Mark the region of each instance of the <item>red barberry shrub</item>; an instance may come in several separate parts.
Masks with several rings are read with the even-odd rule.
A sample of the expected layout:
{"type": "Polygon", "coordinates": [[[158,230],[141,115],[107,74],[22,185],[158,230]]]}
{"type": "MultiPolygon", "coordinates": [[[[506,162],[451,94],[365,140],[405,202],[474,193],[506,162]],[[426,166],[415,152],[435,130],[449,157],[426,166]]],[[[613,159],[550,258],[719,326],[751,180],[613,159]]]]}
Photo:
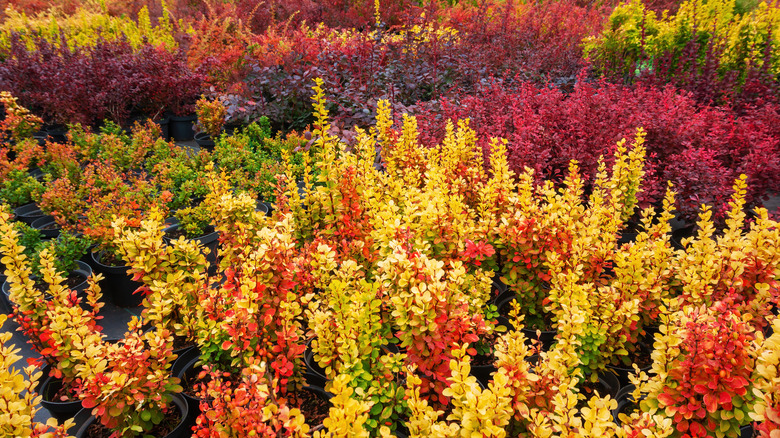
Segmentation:
{"type": "Polygon", "coordinates": [[[669,86],[662,88],[640,85],[629,87],[604,82],[590,83],[581,80],[568,95],[556,88],[535,86],[528,83],[513,85],[509,80],[494,80],[479,88],[475,94],[440,100],[425,105],[418,116],[422,142],[431,147],[442,140],[447,120],[468,117],[486,154],[489,137],[506,137],[510,168],[519,175],[526,166],[534,169],[536,178],[560,180],[565,173],[570,160],[576,159],[586,175],[594,173],[599,156],[610,157],[615,141],[631,135],[635,127],[643,127],[647,133],[645,144],[648,152],[647,173],[640,199],[645,205],[659,202],[665,190],[665,180],[671,179],[681,193],[681,215],[694,223],[701,200],[717,205],[729,195],[731,182],[738,173],[747,173],[750,184],[747,199],[748,205],[757,205],[768,195],[778,190],[778,169],[780,153],[780,113],[776,105],[746,106],[741,115],[727,107],[701,106],[688,94],[669,86]]]}

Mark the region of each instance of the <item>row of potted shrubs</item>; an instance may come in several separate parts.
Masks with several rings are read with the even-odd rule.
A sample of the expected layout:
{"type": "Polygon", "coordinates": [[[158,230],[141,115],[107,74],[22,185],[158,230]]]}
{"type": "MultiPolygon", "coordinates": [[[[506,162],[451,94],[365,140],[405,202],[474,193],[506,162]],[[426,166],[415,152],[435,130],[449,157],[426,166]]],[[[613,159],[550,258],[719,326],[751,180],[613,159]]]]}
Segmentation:
{"type": "MultiPolygon", "coordinates": [[[[72,136],[70,155],[88,165],[50,167],[73,171],[102,192],[88,191],[86,215],[116,213],[102,222],[76,217],[82,234],[97,236],[128,268],[128,278],[138,282],[144,308],[122,340],[105,340],[98,328],[103,289],[100,275],[91,276],[83,295],[69,290],[48,246],[29,258],[9,213],[0,212],[0,244],[16,319],[61,389],[47,401],[72,400],[83,412],[48,431],[88,436],[106,429],[122,437],[184,433],[204,436],[509,436],[774,436],[780,412],[777,303],[780,298],[780,228],[763,207],[746,214],[747,177],[735,179],[723,226],[714,225],[712,206],[702,206],[695,232],[673,242],[674,186],[669,187],[660,205],[637,208],[645,174],[645,133],[640,127],[629,140],[618,141],[609,165],[599,160],[589,188],[577,162],[570,163],[562,183],[537,182],[532,168],[515,175],[507,160],[505,140],[492,139],[487,163],[474,131],[463,121],[447,124],[442,142],[434,149],[422,146],[415,118],[407,117],[400,129],[393,126],[389,102],[379,101],[377,122],[349,147],[331,134],[322,81],[316,82],[313,127],[307,147],[281,147],[271,215],[258,207],[257,190],[237,186],[231,166],[253,160],[241,148],[226,156],[201,154],[204,220],[219,234],[218,245],[208,249],[196,239],[164,239],[169,210],[194,208],[174,188],[187,186],[191,169],[159,158],[163,154],[176,159],[177,149],[163,141],[144,149],[139,142],[154,136],[153,124],[135,131],[131,140],[106,132],[94,143],[86,133],[72,136]],[[89,159],[109,157],[105,167],[89,173],[89,159]],[[114,186],[100,175],[131,179],[114,186]],[[144,191],[141,182],[150,177],[157,187],[144,191]],[[40,265],[37,277],[31,272],[31,258],[40,265]],[[107,196],[126,189],[127,198],[107,196]],[[619,395],[620,384],[634,384],[619,395]]],[[[46,430],[32,421],[38,397],[3,390],[15,431],[46,430]]],[[[7,367],[0,382],[31,389],[41,376],[30,368],[31,383],[23,383],[16,370],[7,367]]],[[[227,143],[239,141],[250,132],[219,139],[227,143]]],[[[265,136],[258,144],[285,144],[265,136]]]]}

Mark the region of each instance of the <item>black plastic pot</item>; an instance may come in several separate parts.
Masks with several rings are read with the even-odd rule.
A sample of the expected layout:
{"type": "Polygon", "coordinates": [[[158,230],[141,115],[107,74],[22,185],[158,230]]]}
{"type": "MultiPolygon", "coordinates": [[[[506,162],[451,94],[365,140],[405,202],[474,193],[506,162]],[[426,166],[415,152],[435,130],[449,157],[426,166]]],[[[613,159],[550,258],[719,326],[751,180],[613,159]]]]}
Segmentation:
{"type": "MultiPolygon", "coordinates": [[[[85,303],[86,296],[84,292],[88,284],[88,280],[87,280],[92,273],[92,268],[87,264],[81,261],[76,261],[78,267],[72,272],[78,273],[86,279],[72,288],[82,300],[82,307],[87,308],[88,306],[86,302],[85,303]]],[[[1,292],[0,296],[4,306],[6,306],[6,313],[10,313],[13,307],[10,298],[10,284],[6,278],[1,287],[1,292]]],[[[53,298],[47,294],[45,296],[47,300],[53,298]]]]}
{"type": "Polygon", "coordinates": [[[51,365],[46,365],[42,370],[42,377],[37,386],[36,391],[41,397],[41,405],[60,423],[75,416],[82,409],[81,400],[64,402],[52,401],[53,396],[62,388],[62,380],[49,376],[51,369],[51,365]]]}
{"type": "Polygon", "coordinates": [[[655,335],[660,332],[659,326],[646,326],[644,328],[645,334],[643,335],[642,342],[652,348],[655,341],[655,335]]]}
{"type": "Polygon", "coordinates": [[[209,151],[213,150],[215,146],[215,142],[209,134],[203,132],[194,134],[194,139],[195,141],[201,149],[209,150],[209,151]]]}
{"type": "Polygon", "coordinates": [[[29,225],[36,220],[44,216],[44,213],[40,209],[36,203],[29,203],[16,208],[14,212],[16,219],[29,225]]]}
{"type": "Polygon", "coordinates": [[[482,386],[487,386],[491,380],[493,373],[496,372],[496,368],[495,364],[490,364],[488,365],[475,365],[471,366],[471,370],[470,375],[475,376],[482,386]]]}
{"type": "MultiPolygon", "coordinates": [[[[633,367],[611,365],[607,365],[607,370],[614,374],[617,378],[621,386],[624,387],[630,384],[629,375],[634,373],[633,367]]],[[[637,348],[641,349],[643,354],[648,354],[648,355],[652,353],[652,347],[640,342],[637,348]]],[[[648,372],[651,368],[651,365],[645,366],[647,367],[640,368],[640,371],[648,372]]]]}
{"type": "Polygon", "coordinates": [[[48,139],[48,134],[44,131],[38,131],[33,134],[33,137],[37,142],[39,146],[44,146],[45,144],[48,139]]]}
{"type": "MultiPolygon", "coordinates": [[[[200,350],[196,347],[192,347],[179,354],[174,362],[171,369],[171,376],[179,378],[182,382],[186,379],[194,380],[203,368],[195,365],[200,359],[200,350]]],[[[188,414],[191,418],[194,421],[200,413],[200,398],[183,392],[181,394],[187,401],[189,406],[189,410],[188,414]]]]}
{"type": "MultiPolygon", "coordinates": [[[[604,393],[598,392],[599,397],[604,397],[608,395],[614,399],[616,399],[621,390],[621,386],[616,376],[608,371],[597,374],[599,383],[604,387],[604,393]]],[[[596,395],[595,392],[591,397],[596,395]]],[[[589,395],[585,394],[586,398],[589,395]]]]}
{"type": "Polygon", "coordinates": [[[245,125],[234,123],[232,124],[225,124],[223,127],[223,131],[229,135],[231,135],[231,136],[244,129],[245,125]]]}
{"type": "MultiPolygon", "coordinates": [[[[491,292],[495,302],[499,297],[507,293],[508,288],[506,284],[504,284],[500,279],[498,274],[493,279],[491,287],[491,292]]],[[[511,294],[514,296],[514,293],[511,294]]]]}
{"type": "MultiPolygon", "coordinates": [[[[191,427],[193,423],[192,419],[189,415],[189,406],[186,400],[178,394],[173,395],[172,403],[179,411],[181,415],[181,421],[174,430],[167,434],[164,438],[179,438],[190,437],[192,434],[191,427]]],[[[98,420],[91,414],[91,409],[81,409],[74,418],[75,422],[73,426],[68,432],[78,438],[82,438],[86,437],[87,429],[98,420]]]]}
{"type": "Polygon", "coordinates": [[[315,387],[324,387],[328,380],[325,374],[326,371],[317,363],[313,356],[313,352],[311,346],[313,339],[310,339],[306,344],[303,358],[306,366],[306,372],[304,373],[304,377],[308,385],[315,387]]]}
{"type": "MultiPolygon", "coordinates": [[[[11,314],[12,310],[8,297],[4,293],[0,293],[0,311],[4,314],[11,314]]],[[[0,280],[4,285],[7,280],[7,276],[4,275],[5,267],[1,262],[0,264],[0,280]]]]}
{"type": "Polygon", "coordinates": [[[60,233],[61,228],[54,218],[53,216],[45,215],[33,221],[30,225],[33,229],[39,230],[43,239],[52,239],[58,237],[60,233]]]}
{"type": "MultiPolygon", "coordinates": [[[[217,264],[217,258],[219,239],[219,232],[215,231],[213,225],[206,228],[206,234],[200,237],[189,239],[196,241],[201,248],[207,248],[209,251],[206,256],[206,260],[209,264],[208,272],[210,276],[216,274],[217,264]]],[[[167,234],[162,237],[166,244],[170,244],[173,239],[166,235],[179,229],[180,226],[178,222],[175,218],[169,218],[166,222],[172,224],[162,230],[167,234]]]]}
{"type": "Polygon", "coordinates": [[[53,126],[46,129],[46,132],[48,136],[48,141],[56,143],[65,143],[67,140],[67,135],[68,129],[64,126],[53,126]]]}
{"type": "Polygon", "coordinates": [[[623,409],[628,405],[636,403],[632,395],[636,385],[630,384],[621,388],[619,392],[616,394],[615,399],[617,402],[617,407],[612,410],[612,415],[615,422],[619,425],[621,425],[621,421],[619,419],[619,412],[623,409]]]}
{"type": "Polygon", "coordinates": [[[161,131],[161,136],[164,140],[168,140],[170,137],[170,132],[169,128],[170,124],[170,119],[169,117],[165,117],[165,118],[154,120],[154,124],[155,123],[160,127],[161,131]]]}
{"type": "Polygon", "coordinates": [[[170,116],[169,120],[169,132],[170,136],[173,141],[188,141],[194,139],[194,134],[193,125],[196,119],[195,114],[190,116],[185,116],[181,117],[177,116],[170,116]]]}
{"type": "Polygon", "coordinates": [[[36,168],[31,169],[28,171],[28,175],[34,178],[38,181],[43,181],[44,177],[44,173],[40,168],[36,167],[36,168]]]}
{"type": "Polygon", "coordinates": [[[102,263],[103,251],[97,253],[92,252],[91,256],[95,267],[95,271],[104,275],[105,278],[102,282],[102,289],[105,295],[109,297],[114,304],[120,307],[136,307],[141,305],[144,297],[139,293],[135,293],[142,285],[142,283],[134,281],[128,273],[129,266],[112,266],[102,263]]]}
{"type": "MultiPolygon", "coordinates": [[[[543,351],[548,351],[554,343],[557,332],[556,330],[540,331],[537,334],[537,330],[527,328],[523,328],[521,331],[526,337],[528,341],[533,341],[537,340],[541,343],[543,351]]],[[[495,302],[497,308],[501,313],[501,309],[508,305],[517,298],[513,291],[509,290],[500,295],[495,302]]],[[[509,320],[506,322],[508,330],[514,329],[509,320]]]]}
{"type": "Polygon", "coordinates": [[[260,212],[262,212],[264,215],[269,216],[272,210],[272,208],[271,204],[263,202],[258,200],[256,203],[256,207],[255,211],[260,212]]]}

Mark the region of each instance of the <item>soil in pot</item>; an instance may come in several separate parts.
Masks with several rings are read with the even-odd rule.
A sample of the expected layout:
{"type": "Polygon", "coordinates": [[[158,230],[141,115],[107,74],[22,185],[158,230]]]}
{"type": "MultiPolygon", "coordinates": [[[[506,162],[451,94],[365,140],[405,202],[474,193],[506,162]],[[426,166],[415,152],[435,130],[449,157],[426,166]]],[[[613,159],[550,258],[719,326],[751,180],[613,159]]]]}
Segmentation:
{"type": "Polygon", "coordinates": [[[128,273],[129,268],[123,262],[108,254],[101,251],[97,253],[93,252],[91,254],[95,266],[95,271],[104,275],[104,279],[102,283],[104,293],[108,296],[114,304],[120,307],[138,307],[143,301],[144,295],[136,292],[142,285],[142,283],[134,281],[128,273]]]}
{"type": "MultiPolygon", "coordinates": [[[[483,335],[475,347],[479,353],[471,358],[471,375],[477,378],[480,383],[484,386],[488,385],[496,368],[495,364],[496,358],[494,354],[495,350],[494,345],[502,334],[495,330],[490,334],[483,335]]],[[[509,327],[509,322],[503,317],[499,316],[497,326],[509,327]]]]}
{"type": "Polygon", "coordinates": [[[313,428],[322,424],[323,420],[328,417],[330,407],[332,406],[329,400],[332,398],[332,394],[327,393],[324,389],[316,387],[306,386],[303,389],[295,393],[295,399],[298,407],[305,418],[306,424],[313,428]]]}
{"type": "Polygon", "coordinates": [[[38,218],[31,223],[31,227],[35,229],[40,231],[42,238],[47,239],[52,239],[57,237],[60,233],[61,227],[55,220],[52,216],[46,215],[38,218]]]}
{"type": "Polygon", "coordinates": [[[38,384],[36,390],[41,396],[41,404],[51,415],[61,423],[68,419],[72,418],[82,409],[80,400],[77,393],[71,388],[63,385],[62,380],[49,376],[51,366],[47,365],[42,370],[42,379],[38,384]]]}

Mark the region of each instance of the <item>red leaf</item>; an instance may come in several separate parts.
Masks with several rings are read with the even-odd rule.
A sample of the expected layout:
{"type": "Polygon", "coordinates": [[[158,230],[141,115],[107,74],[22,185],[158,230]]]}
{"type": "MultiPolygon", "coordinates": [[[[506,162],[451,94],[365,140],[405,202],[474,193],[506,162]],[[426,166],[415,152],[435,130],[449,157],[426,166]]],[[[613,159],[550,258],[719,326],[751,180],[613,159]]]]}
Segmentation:
{"type": "Polygon", "coordinates": [[[657,400],[661,403],[666,406],[670,406],[674,405],[674,400],[672,396],[667,393],[663,392],[657,396],[657,400]]]}
{"type": "Polygon", "coordinates": [[[690,425],[690,433],[692,437],[702,437],[707,436],[706,431],[702,425],[696,422],[691,422],[690,425]]]}
{"type": "Polygon", "coordinates": [[[707,387],[703,386],[705,385],[698,384],[696,385],[694,385],[693,389],[696,393],[701,394],[706,394],[708,391],[707,387]]]}
{"type": "Polygon", "coordinates": [[[713,413],[717,410],[718,406],[718,401],[716,397],[712,394],[707,393],[709,394],[704,394],[703,400],[706,408],[708,412],[713,413]]]}
{"type": "Polygon", "coordinates": [[[96,404],[96,400],[92,397],[86,397],[82,402],[82,406],[87,409],[95,408],[96,404]]]}

